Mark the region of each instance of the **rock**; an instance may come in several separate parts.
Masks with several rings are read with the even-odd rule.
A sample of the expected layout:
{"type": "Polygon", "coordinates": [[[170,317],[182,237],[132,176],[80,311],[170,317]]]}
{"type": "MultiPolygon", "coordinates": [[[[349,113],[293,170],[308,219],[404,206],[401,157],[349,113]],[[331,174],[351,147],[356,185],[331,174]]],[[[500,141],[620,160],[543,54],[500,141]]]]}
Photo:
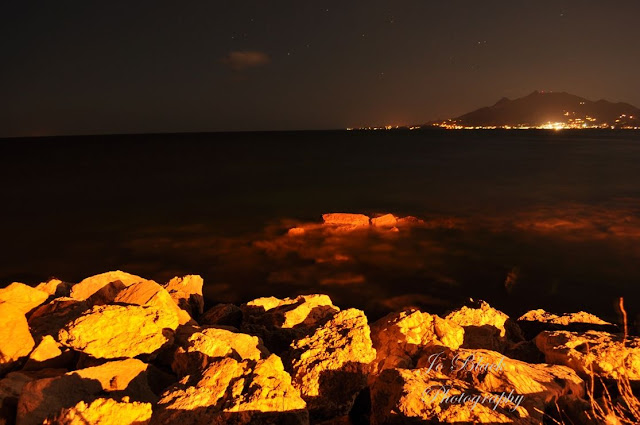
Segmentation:
{"type": "Polygon", "coordinates": [[[530,417],[525,408],[517,404],[517,398],[512,393],[510,402],[505,396],[506,401],[498,395],[479,390],[463,381],[449,378],[431,376],[422,370],[388,369],[383,371],[371,387],[372,412],[371,421],[372,425],[419,424],[423,423],[490,424],[504,423],[515,424],[539,424],[539,422],[530,417]]]}
{"type": "Polygon", "coordinates": [[[82,401],[70,408],[66,408],[52,418],[44,421],[43,425],[85,425],[89,424],[112,425],[141,425],[148,424],[152,415],[152,407],[151,403],[130,402],[127,396],[120,402],[112,399],[102,398],[97,399],[88,404],[82,401]]]}
{"type": "Polygon", "coordinates": [[[51,335],[57,340],[59,331],[68,323],[76,319],[89,309],[90,305],[85,301],[79,301],[69,298],[58,298],[37,308],[29,317],[28,322],[34,337],[39,342],[45,335],[51,335]]]}
{"type": "Polygon", "coordinates": [[[258,337],[216,328],[207,328],[193,333],[189,336],[185,344],[176,351],[172,365],[172,369],[179,377],[195,373],[201,373],[213,359],[221,357],[235,357],[238,361],[249,360],[257,360],[268,357],[269,353],[258,337]]]}
{"type": "Polygon", "coordinates": [[[589,330],[595,330],[614,333],[618,332],[617,326],[601,319],[594,315],[584,312],[565,314],[561,316],[549,313],[542,309],[528,311],[518,319],[518,323],[528,339],[532,339],[542,331],[565,330],[577,332],[585,332],[589,330]]]}
{"type": "Polygon", "coordinates": [[[450,320],[462,326],[465,331],[465,339],[463,345],[464,348],[473,348],[488,349],[503,352],[511,341],[515,342],[519,342],[523,340],[522,332],[514,322],[504,313],[493,308],[487,302],[481,301],[477,307],[464,307],[447,315],[446,319],[450,320]]]}
{"type": "Polygon", "coordinates": [[[238,307],[232,304],[218,304],[211,308],[198,318],[198,323],[203,326],[216,326],[214,325],[232,326],[236,328],[240,328],[242,322],[243,316],[242,310],[238,307]]]}
{"type": "Polygon", "coordinates": [[[68,297],[70,294],[71,284],[62,281],[54,278],[47,281],[41,283],[34,288],[42,291],[52,296],[59,297],[68,297]]]}
{"type": "Polygon", "coordinates": [[[70,368],[74,362],[74,353],[69,350],[62,351],[59,345],[52,336],[46,335],[31,353],[28,358],[22,370],[36,370],[48,368],[58,369],[65,368],[70,368]]]}
{"type": "Polygon", "coordinates": [[[393,228],[396,226],[397,222],[397,218],[392,214],[387,214],[385,215],[371,219],[371,223],[374,227],[385,228],[393,228]]]}
{"type": "Polygon", "coordinates": [[[287,355],[293,380],[293,385],[300,390],[302,397],[306,402],[313,417],[328,418],[348,414],[358,393],[366,387],[370,364],[376,359],[376,352],[372,345],[367,318],[361,310],[349,309],[338,313],[329,321],[310,335],[292,343],[291,350],[287,355]]]}
{"type": "Polygon", "coordinates": [[[237,424],[283,424],[300,425],[309,423],[309,418],[305,403],[291,383],[291,377],[285,372],[279,356],[271,355],[267,359],[255,361],[249,360],[240,362],[233,358],[222,358],[213,361],[201,375],[191,376],[182,380],[180,384],[169,389],[164,393],[152,418],[152,424],[171,424],[178,423],[182,425],[237,424]]]}
{"type": "Polygon", "coordinates": [[[146,281],[144,278],[121,271],[112,271],[89,277],[71,287],[71,297],[77,300],[85,300],[102,288],[110,283],[119,281],[125,286],[129,286],[135,283],[146,281]]]}
{"type": "Polygon", "coordinates": [[[118,358],[135,357],[144,354],[151,354],[166,344],[171,342],[173,338],[173,332],[178,326],[178,321],[176,316],[161,313],[158,309],[150,306],[120,305],[96,306],[65,326],[59,333],[58,339],[60,343],[75,350],[98,358],[113,359],[118,358]]]}
{"type": "Polygon", "coordinates": [[[29,355],[35,344],[29,329],[28,324],[23,312],[24,308],[20,309],[12,304],[5,302],[0,302],[0,318],[2,318],[2,324],[0,327],[0,376],[7,370],[12,367],[25,356],[29,355]]]}
{"type": "Polygon", "coordinates": [[[567,367],[543,364],[530,364],[509,358],[495,351],[478,349],[474,350],[462,349],[454,351],[450,350],[442,350],[434,347],[431,353],[426,353],[418,360],[417,367],[429,376],[463,381],[481,391],[492,393],[508,393],[512,391],[516,394],[523,396],[522,406],[529,412],[529,416],[535,418],[541,423],[543,419],[542,414],[547,408],[552,407],[562,398],[577,401],[585,395],[584,382],[574,371],[567,367]]]}
{"type": "Polygon", "coordinates": [[[323,220],[325,225],[352,226],[356,227],[365,226],[369,226],[370,220],[368,216],[360,214],[340,213],[331,213],[327,214],[323,214],[323,220]]]}
{"type": "Polygon", "coordinates": [[[41,424],[48,416],[59,413],[63,408],[71,408],[81,401],[89,402],[107,393],[115,397],[127,396],[136,401],[145,402],[157,402],[157,397],[150,389],[147,372],[148,365],[136,359],[129,359],[120,361],[109,362],[102,365],[70,372],[58,377],[40,379],[28,382],[24,387],[18,403],[17,412],[17,422],[22,425],[34,425],[41,424]]]}
{"type": "Polygon", "coordinates": [[[15,282],[4,288],[0,289],[0,302],[8,303],[12,305],[24,315],[26,315],[31,311],[43,303],[49,296],[49,294],[45,292],[21,283],[15,282]]]}
{"type": "Polygon", "coordinates": [[[415,310],[408,310],[397,313],[392,313],[375,322],[371,327],[371,336],[377,356],[374,366],[374,371],[379,372],[385,369],[398,367],[405,368],[412,368],[421,352],[425,347],[433,345],[447,347],[455,350],[463,344],[465,330],[455,322],[415,310]]]}
{"type": "Polygon", "coordinates": [[[18,401],[25,385],[25,384],[33,380],[63,375],[67,370],[49,369],[45,369],[38,371],[25,371],[23,370],[9,373],[6,377],[0,380],[0,423],[4,419],[6,424],[15,424],[18,401]]]}
{"type": "Polygon", "coordinates": [[[201,276],[197,275],[188,275],[183,277],[175,277],[168,282],[164,287],[178,306],[193,317],[197,317],[203,313],[204,309],[203,286],[203,280],[201,276]]]}
{"type": "Polygon", "coordinates": [[[288,298],[281,300],[275,297],[263,298],[252,301],[242,307],[243,315],[242,332],[259,336],[273,353],[281,353],[288,349],[291,342],[307,335],[326,322],[338,312],[339,308],[333,305],[331,299],[326,295],[304,295],[294,298],[288,298]]]}
{"type": "Polygon", "coordinates": [[[539,334],[535,340],[537,346],[544,355],[547,363],[565,365],[576,371],[582,377],[589,377],[591,368],[596,375],[606,379],[618,379],[623,376],[633,381],[640,380],[640,338],[636,337],[629,338],[624,345],[622,337],[603,332],[593,331],[582,333],[577,333],[565,331],[546,331],[539,334]]]}
{"type": "Polygon", "coordinates": [[[114,303],[130,304],[135,305],[156,307],[160,314],[168,316],[163,321],[172,322],[177,320],[179,324],[186,324],[193,320],[186,311],[179,308],[170,295],[165,289],[158,284],[152,281],[144,281],[132,284],[118,292],[114,299],[114,303]]]}

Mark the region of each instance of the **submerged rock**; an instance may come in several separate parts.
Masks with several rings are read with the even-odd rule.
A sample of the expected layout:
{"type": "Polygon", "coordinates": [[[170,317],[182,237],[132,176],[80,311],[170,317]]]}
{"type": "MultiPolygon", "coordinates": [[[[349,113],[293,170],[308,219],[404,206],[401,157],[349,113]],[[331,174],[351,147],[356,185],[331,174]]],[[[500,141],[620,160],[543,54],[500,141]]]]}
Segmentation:
{"type": "Polygon", "coordinates": [[[312,334],[292,343],[291,350],[287,355],[289,368],[292,372],[293,384],[298,389],[308,405],[312,416],[320,418],[327,418],[348,414],[358,393],[366,387],[371,364],[376,359],[376,352],[372,345],[367,318],[361,310],[349,309],[338,313],[312,334]]]}
{"type": "Polygon", "coordinates": [[[535,340],[537,346],[544,355],[546,362],[568,366],[584,377],[588,377],[592,370],[596,375],[606,379],[619,379],[624,376],[633,381],[640,380],[640,338],[634,337],[624,342],[622,337],[603,332],[593,331],[582,333],[563,331],[546,331],[539,334],[535,340]]]}
{"type": "Polygon", "coordinates": [[[257,360],[268,357],[269,353],[258,337],[216,328],[200,329],[191,334],[183,345],[175,352],[172,364],[172,369],[179,377],[195,373],[201,373],[213,359],[223,357],[234,357],[237,361],[250,360],[257,360]]]}
{"type": "Polygon", "coordinates": [[[491,307],[488,303],[481,301],[477,307],[469,307],[465,306],[460,309],[449,314],[445,318],[462,326],[465,331],[465,335],[463,347],[468,348],[488,349],[503,352],[510,342],[518,342],[524,339],[521,331],[515,323],[504,313],[491,307]]]}
{"type": "Polygon", "coordinates": [[[27,321],[22,310],[12,304],[5,302],[0,302],[0,317],[2,320],[2,325],[0,325],[0,376],[7,370],[14,366],[17,362],[28,355],[34,347],[35,343],[29,329],[27,321]]]}
{"type": "Polygon", "coordinates": [[[292,386],[290,375],[284,370],[280,357],[271,354],[267,359],[255,361],[251,360],[239,361],[233,358],[225,358],[214,360],[201,375],[196,375],[183,379],[181,383],[169,389],[164,393],[152,418],[152,424],[208,425],[213,424],[279,424],[306,425],[310,422],[306,406],[297,389],[292,386]]]}
{"type": "Polygon", "coordinates": [[[14,282],[8,286],[0,289],[0,302],[4,302],[10,304],[24,315],[26,315],[31,311],[43,303],[49,297],[48,293],[18,282],[14,282]]]}
{"type": "Polygon", "coordinates": [[[64,345],[80,352],[99,358],[110,359],[132,357],[152,353],[173,340],[173,332],[178,326],[177,316],[164,314],[155,307],[130,305],[125,306],[117,305],[109,306],[96,306],[68,324],[59,333],[58,340],[64,345]]]}
{"type": "Polygon", "coordinates": [[[379,372],[385,369],[398,367],[411,368],[415,366],[415,361],[425,347],[436,345],[456,349],[462,345],[465,332],[463,328],[454,322],[437,316],[415,310],[409,310],[397,313],[392,313],[376,321],[371,327],[371,336],[377,355],[373,371],[379,372]]]}
{"type": "Polygon", "coordinates": [[[72,407],[81,401],[91,401],[105,393],[111,394],[115,396],[128,396],[135,401],[150,402],[156,401],[157,397],[151,390],[148,380],[148,365],[136,359],[129,359],[121,361],[109,362],[99,366],[79,370],[55,377],[35,380],[26,383],[22,391],[17,408],[17,422],[22,425],[39,425],[49,416],[59,413],[62,409],[72,407]]]}
{"type": "Polygon", "coordinates": [[[147,281],[144,278],[118,270],[104,273],[89,277],[71,287],[71,297],[77,300],[85,300],[87,299],[104,287],[114,282],[120,282],[126,287],[135,283],[147,281]]]}
{"type": "Polygon", "coordinates": [[[188,275],[181,277],[175,277],[168,282],[164,287],[178,306],[185,311],[192,317],[197,317],[202,314],[204,310],[203,281],[202,277],[198,275],[188,275]]]}
{"type": "Polygon", "coordinates": [[[392,214],[388,214],[378,217],[371,219],[371,223],[374,227],[387,228],[394,228],[398,222],[396,217],[392,214]]]}
{"type": "Polygon", "coordinates": [[[72,407],[64,409],[53,417],[44,421],[43,425],[85,425],[89,424],[112,425],[144,425],[149,423],[152,415],[152,407],[151,403],[130,402],[128,397],[124,397],[121,403],[115,400],[106,398],[99,398],[90,403],[82,401],[72,407]]]}

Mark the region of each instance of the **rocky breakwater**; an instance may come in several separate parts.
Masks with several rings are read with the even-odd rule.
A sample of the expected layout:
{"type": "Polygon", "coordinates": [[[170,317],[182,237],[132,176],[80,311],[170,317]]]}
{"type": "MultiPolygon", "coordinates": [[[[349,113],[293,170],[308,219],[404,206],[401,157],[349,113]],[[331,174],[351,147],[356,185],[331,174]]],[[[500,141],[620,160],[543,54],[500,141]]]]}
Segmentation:
{"type": "MultiPolygon", "coordinates": [[[[203,310],[202,279],[196,276],[177,277],[164,284],[119,271],[92,276],[75,285],[53,280],[34,287],[15,282],[0,291],[0,424],[300,424],[319,423],[328,424],[499,423],[538,424],[554,418],[572,423],[590,422],[587,379],[593,373],[605,380],[618,378],[624,372],[635,381],[640,374],[640,343],[632,338],[622,346],[615,327],[585,313],[557,316],[534,310],[516,321],[485,303],[472,303],[442,317],[413,309],[392,313],[371,324],[361,310],[338,308],[327,295],[304,295],[283,299],[271,297],[257,299],[240,306],[222,304],[203,310]],[[518,325],[538,329],[530,338],[518,325]],[[574,321],[580,321],[580,333],[570,329],[574,321]]],[[[388,217],[383,220],[386,226],[395,225],[388,217]]]]}

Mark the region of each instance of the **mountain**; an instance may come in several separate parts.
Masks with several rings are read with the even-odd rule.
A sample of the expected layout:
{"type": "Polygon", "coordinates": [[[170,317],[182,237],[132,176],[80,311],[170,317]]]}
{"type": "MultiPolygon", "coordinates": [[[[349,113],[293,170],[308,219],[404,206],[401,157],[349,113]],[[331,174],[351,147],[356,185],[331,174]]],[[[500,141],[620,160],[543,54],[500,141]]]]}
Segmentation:
{"type": "Polygon", "coordinates": [[[481,127],[499,126],[548,127],[572,127],[576,128],[593,127],[640,127],[640,109],[626,103],[613,103],[605,100],[591,101],[584,98],[563,92],[541,92],[535,91],[527,96],[512,100],[504,97],[492,106],[482,108],[447,121],[434,123],[443,126],[481,127]]]}

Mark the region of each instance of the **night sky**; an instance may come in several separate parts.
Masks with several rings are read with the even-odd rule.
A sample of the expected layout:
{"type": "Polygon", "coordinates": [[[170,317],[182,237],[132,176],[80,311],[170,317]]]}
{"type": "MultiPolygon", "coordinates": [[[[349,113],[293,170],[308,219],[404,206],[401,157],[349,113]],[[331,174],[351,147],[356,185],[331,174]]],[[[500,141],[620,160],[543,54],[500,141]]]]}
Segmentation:
{"type": "Polygon", "coordinates": [[[421,123],[434,119],[455,116],[505,97],[520,97],[534,90],[565,91],[594,100],[602,98],[640,105],[639,0],[607,1],[512,1],[353,0],[321,1],[153,1],[105,2],[3,2],[0,7],[0,137],[41,135],[248,130],[329,129],[372,125],[421,123]]]}

